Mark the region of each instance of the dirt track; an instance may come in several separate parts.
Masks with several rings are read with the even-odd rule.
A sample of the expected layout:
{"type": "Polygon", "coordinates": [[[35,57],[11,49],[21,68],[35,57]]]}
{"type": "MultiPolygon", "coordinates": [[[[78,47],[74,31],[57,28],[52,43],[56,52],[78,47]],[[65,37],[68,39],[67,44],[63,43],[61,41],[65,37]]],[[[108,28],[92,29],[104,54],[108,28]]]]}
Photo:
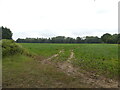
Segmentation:
{"type": "Polygon", "coordinates": [[[79,78],[80,82],[83,83],[87,83],[85,84],[89,87],[87,88],[118,88],[118,82],[111,79],[106,78],[103,76],[99,76],[94,74],[96,73],[87,72],[79,67],[72,66],[74,65],[72,63],[71,65],[71,60],[75,59],[73,50],[70,51],[71,54],[70,55],[67,60],[63,62],[59,62],[55,63],[51,61],[53,58],[57,57],[62,53],[64,53],[64,50],[60,50],[62,51],[58,51],[60,52],[52,56],[47,59],[41,60],[41,63],[45,64],[49,64],[53,65],[57,68],[62,72],[66,73],[68,75],[79,78]]]}

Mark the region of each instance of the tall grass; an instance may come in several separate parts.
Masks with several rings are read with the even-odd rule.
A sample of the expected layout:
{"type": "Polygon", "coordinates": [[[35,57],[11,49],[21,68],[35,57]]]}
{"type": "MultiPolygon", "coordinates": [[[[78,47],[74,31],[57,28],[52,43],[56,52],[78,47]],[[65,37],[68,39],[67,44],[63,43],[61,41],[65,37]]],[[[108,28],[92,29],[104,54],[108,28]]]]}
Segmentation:
{"type": "Polygon", "coordinates": [[[4,59],[3,62],[3,88],[78,88],[83,87],[81,88],[88,87],[88,85],[79,82],[79,78],[75,78],[71,76],[66,75],[66,74],[60,71],[56,68],[54,66],[47,64],[43,64],[39,63],[31,58],[27,56],[18,54],[20,55],[15,55],[2,58],[4,59]]]}

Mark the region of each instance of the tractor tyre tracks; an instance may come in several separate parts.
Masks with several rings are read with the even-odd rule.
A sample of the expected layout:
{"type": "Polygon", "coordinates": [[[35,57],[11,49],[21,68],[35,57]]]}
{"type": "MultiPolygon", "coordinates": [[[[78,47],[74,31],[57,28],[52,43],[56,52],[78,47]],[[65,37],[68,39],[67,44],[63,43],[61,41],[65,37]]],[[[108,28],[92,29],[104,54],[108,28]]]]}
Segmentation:
{"type": "Polygon", "coordinates": [[[71,60],[75,60],[75,58],[73,50],[70,50],[70,55],[66,61],[53,63],[51,60],[56,57],[57,57],[62,53],[64,53],[64,49],[62,50],[60,50],[59,53],[55,54],[48,58],[40,61],[42,64],[49,64],[53,65],[61,71],[67,74],[68,75],[70,75],[76,78],[79,78],[82,84],[83,83],[89,84],[89,86],[91,86],[93,88],[118,88],[118,82],[114,80],[105,78],[104,76],[96,76],[95,73],[87,72],[82,69],[79,68],[81,67],[77,67],[73,66],[73,63],[72,65],[71,60]]]}

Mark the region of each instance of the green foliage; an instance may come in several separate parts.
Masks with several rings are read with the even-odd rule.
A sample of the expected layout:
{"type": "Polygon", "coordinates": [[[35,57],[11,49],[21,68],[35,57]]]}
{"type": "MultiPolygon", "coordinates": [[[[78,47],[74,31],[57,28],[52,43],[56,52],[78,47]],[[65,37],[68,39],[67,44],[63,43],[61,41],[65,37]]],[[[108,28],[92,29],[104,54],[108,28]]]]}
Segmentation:
{"type": "Polygon", "coordinates": [[[98,74],[103,74],[109,77],[115,77],[119,74],[117,73],[118,71],[118,45],[116,44],[41,44],[33,43],[35,44],[31,43],[30,44],[28,43],[22,43],[23,47],[25,47],[29,52],[36,53],[38,55],[46,57],[49,57],[57,53],[61,50],[64,50],[64,52],[63,52],[57,57],[53,58],[55,62],[56,61],[65,61],[69,58],[71,50],[73,50],[74,54],[74,60],[72,60],[72,63],[75,65],[79,66],[79,67],[88,71],[92,71],[97,73],[98,74]]]}
{"type": "Polygon", "coordinates": [[[111,44],[119,43],[120,39],[119,41],[119,34],[114,34],[112,35],[108,33],[107,33],[102,36],[101,37],[102,41],[105,43],[113,43],[111,44]]]}
{"type": "MultiPolygon", "coordinates": [[[[74,54],[74,58],[72,58],[71,63],[75,65],[76,66],[80,67],[81,71],[84,70],[90,71],[91,73],[95,73],[95,75],[98,75],[107,76],[107,77],[116,79],[118,76],[118,70],[120,70],[120,67],[118,67],[118,45],[116,44],[47,44],[29,43],[21,43],[21,45],[27,49],[30,53],[33,53],[40,56],[44,56],[45,57],[44,59],[50,57],[55,54],[61,50],[65,51],[58,55],[58,58],[54,59],[54,62],[56,59],[56,62],[68,60],[71,50],[73,50],[74,54]]],[[[81,83],[78,83],[81,79],[78,77],[69,76],[53,67],[52,64],[44,64],[38,63],[38,61],[31,58],[25,55],[24,55],[17,54],[12,56],[10,55],[8,56],[3,58],[3,86],[4,88],[9,87],[7,88],[14,87],[21,87],[25,88],[29,87],[36,87],[38,88],[43,87],[59,87],[60,85],[58,86],[58,82],[61,82],[63,86],[60,87],[80,87],[81,83]]],[[[14,41],[10,41],[9,39],[8,43],[13,42],[14,44],[14,41]]],[[[42,59],[38,58],[38,60],[43,60],[43,58],[42,59]]],[[[87,88],[86,84],[85,85],[87,88]]]]}
{"type": "Polygon", "coordinates": [[[37,43],[22,43],[20,44],[24,47],[22,48],[26,48],[28,52],[29,52],[35,55],[39,55],[44,57],[46,57],[44,58],[49,57],[57,53],[62,49],[61,44],[47,44],[41,43],[43,44],[37,43]],[[58,47],[59,47],[59,48],[58,49],[58,47]]]}
{"type": "Polygon", "coordinates": [[[82,41],[83,40],[79,37],[77,37],[76,40],[77,43],[81,43],[82,41]]]}
{"type": "Polygon", "coordinates": [[[19,44],[17,44],[12,40],[3,39],[2,42],[2,53],[3,57],[11,55],[18,54],[18,53],[22,54],[24,50],[23,49],[19,44]]]}
{"type": "Polygon", "coordinates": [[[0,30],[3,30],[1,31],[0,32],[2,32],[2,39],[12,39],[12,33],[10,29],[5,27],[4,29],[3,25],[1,28],[0,26],[1,29],[0,30]]]}
{"type": "Polygon", "coordinates": [[[3,73],[2,82],[2,87],[5,88],[86,88],[89,86],[85,84],[84,85],[79,82],[80,81],[79,77],[74,78],[76,77],[66,75],[65,73],[59,70],[53,66],[49,64],[42,64],[35,60],[29,57],[22,55],[12,55],[14,56],[10,56],[3,58],[3,70],[2,75],[3,73]],[[60,83],[62,84],[57,84],[60,83]]]}
{"type": "Polygon", "coordinates": [[[102,38],[100,38],[96,36],[86,36],[85,38],[79,37],[75,38],[62,36],[58,36],[47,39],[48,38],[30,38],[22,39],[18,38],[16,41],[16,42],[21,43],[106,43],[115,44],[120,43],[120,37],[119,39],[120,35],[120,34],[114,34],[112,35],[108,33],[105,34],[100,37],[102,38]]]}
{"type": "Polygon", "coordinates": [[[81,44],[83,45],[79,45],[77,49],[76,47],[74,50],[76,61],[75,59],[74,63],[82,68],[88,70],[86,71],[91,71],[96,73],[99,74],[103,74],[109,77],[114,77],[114,79],[117,75],[118,77],[118,67],[119,69],[118,64],[118,45],[116,44],[81,44]]]}
{"type": "Polygon", "coordinates": [[[101,39],[96,36],[97,37],[91,36],[86,36],[85,41],[83,42],[88,43],[101,43],[101,39]]]}
{"type": "Polygon", "coordinates": [[[30,38],[22,39],[18,38],[16,41],[16,42],[21,43],[79,43],[83,41],[80,39],[80,38],[79,36],[79,40],[69,37],[61,36],[56,36],[58,37],[53,37],[48,39],[46,38],[30,38]],[[80,40],[81,40],[81,41],[80,42],[80,40]]]}
{"type": "Polygon", "coordinates": [[[65,41],[65,37],[63,36],[56,36],[58,37],[53,37],[51,41],[53,43],[57,43],[55,42],[60,43],[64,43],[65,41]]]}
{"type": "Polygon", "coordinates": [[[120,32],[118,35],[118,42],[116,43],[120,44],[120,32]]]}

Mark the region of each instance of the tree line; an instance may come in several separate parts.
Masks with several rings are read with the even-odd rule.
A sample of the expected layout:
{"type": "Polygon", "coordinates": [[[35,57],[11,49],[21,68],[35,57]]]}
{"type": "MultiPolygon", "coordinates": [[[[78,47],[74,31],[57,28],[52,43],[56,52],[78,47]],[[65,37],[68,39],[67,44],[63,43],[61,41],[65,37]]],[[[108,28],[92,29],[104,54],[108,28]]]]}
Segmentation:
{"type": "MultiPolygon", "coordinates": [[[[58,36],[50,38],[27,38],[23,39],[19,38],[15,41],[18,43],[105,43],[116,44],[120,44],[120,33],[118,34],[112,34],[114,35],[107,33],[103,34],[100,38],[97,36],[87,36],[83,38],[81,37],[71,38],[73,37],[58,36]]],[[[5,27],[1,26],[3,27],[0,27],[0,33],[2,33],[2,37],[0,37],[0,39],[12,39],[12,36],[13,34],[9,28],[5,27]]]]}
{"type": "Polygon", "coordinates": [[[15,41],[18,43],[106,43],[115,44],[120,43],[120,34],[114,34],[112,35],[108,33],[105,34],[100,37],[102,38],[100,38],[96,36],[87,36],[84,38],[79,37],[75,38],[62,36],[58,36],[50,38],[31,38],[21,39],[19,38],[15,41]]]}

